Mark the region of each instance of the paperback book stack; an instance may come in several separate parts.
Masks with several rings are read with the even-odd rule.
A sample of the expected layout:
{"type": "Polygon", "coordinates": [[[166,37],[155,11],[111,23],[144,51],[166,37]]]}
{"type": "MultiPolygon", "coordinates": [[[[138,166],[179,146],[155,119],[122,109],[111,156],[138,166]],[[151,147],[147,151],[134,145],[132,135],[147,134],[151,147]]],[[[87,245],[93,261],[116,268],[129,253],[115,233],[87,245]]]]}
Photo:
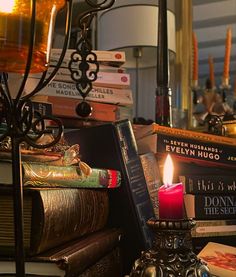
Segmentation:
{"type": "MultiPolygon", "coordinates": [[[[133,101],[132,92],[130,86],[130,76],[122,66],[125,61],[125,52],[119,51],[98,51],[93,51],[97,56],[97,60],[99,64],[99,71],[96,79],[93,83],[93,89],[89,93],[86,100],[92,108],[92,114],[86,119],[87,125],[103,122],[112,122],[123,119],[132,119],[133,115],[133,101]]],[[[73,49],[68,49],[61,67],[52,81],[33,98],[39,101],[52,103],[52,110],[53,114],[61,119],[65,127],[73,127],[76,125],[83,125],[85,122],[82,117],[79,117],[76,112],[76,107],[83,99],[76,87],[75,83],[71,77],[71,73],[68,67],[71,58],[71,54],[76,51],[73,49]]],[[[28,93],[35,88],[40,78],[41,74],[31,74],[27,82],[25,92],[28,93]]],[[[61,49],[51,49],[50,66],[48,70],[48,74],[53,70],[60,56],[61,49]]],[[[78,71],[79,77],[81,73],[79,70],[80,62],[78,57],[78,62],[73,62],[72,65],[78,71]]],[[[91,72],[95,69],[95,65],[90,62],[90,68],[91,72]]]]}
{"type": "MultiPolygon", "coordinates": [[[[24,214],[24,243],[26,258],[25,266],[27,274],[35,276],[117,276],[121,276],[122,266],[122,258],[119,245],[122,235],[121,229],[109,227],[108,216],[110,211],[108,191],[120,187],[121,177],[119,171],[105,168],[91,168],[86,164],[81,162],[76,164],[63,164],[58,155],[44,152],[30,153],[22,150],[22,170],[24,214]]],[[[14,234],[13,194],[12,177],[12,165],[11,160],[7,158],[7,152],[1,153],[0,168],[0,276],[15,276],[14,255],[14,234]]]]}
{"type": "Polygon", "coordinates": [[[186,216],[192,218],[196,221],[196,228],[192,230],[193,245],[197,252],[202,249],[207,242],[211,241],[228,244],[235,245],[236,237],[236,176],[235,172],[236,166],[236,143],[235,139],[231,138],[175,128],[170,128],[153,123],[147,126],[134,126],[134,131],[138,147],[139,153],[142,154],[149,152],[155,153],[161,173],[163,172],[163,164],[166,158],[167,154],[171,155],[174,165],[175,170],[174,181],[176,183],[180,181],[183,183],[185,193],[184,197],[186,216]]]}

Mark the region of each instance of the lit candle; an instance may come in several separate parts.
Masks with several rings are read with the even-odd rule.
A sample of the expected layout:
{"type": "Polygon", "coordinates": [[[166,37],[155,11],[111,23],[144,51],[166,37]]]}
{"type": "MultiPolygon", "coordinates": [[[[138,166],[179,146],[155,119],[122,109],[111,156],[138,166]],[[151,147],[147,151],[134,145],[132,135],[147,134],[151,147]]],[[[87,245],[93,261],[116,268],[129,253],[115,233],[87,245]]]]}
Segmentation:
{"type": "Polygon", "coordinates": [[[213,58],[214,57],[210,56],[208,58],[209,69],[209,73],[212,86],[212,88],[215,88],[215,82],[214,71],[214,67],[213,58]]]}
{"type": "Polygon", "coordinates": [[[193,31],[193,70],[192,77],[193,87],[197,87],[198,85],[198,46],[197,37],[195,33],[193,31]]]}
{"type": "Polygon", "coordinates": [[[173,180],[173,172],[174,170],[173,163],[169,154],[168,155],[164,165],[163,182],[164,184],[160,187],[158,192],[159,206],[159,218],[162,219],[183,219],[183,187],[182,183],[172,184],[173,180]]]}
{"type": "Polygon", "coordinates": [[[229,74],[230,58],[231,50],[232,36],[232,32],[231,28],[228,28],[227,31],[227,33],[225,45],[225,53],[224,64],[223,81],[223,85],[228,85],[229,81],[229,74]]]}

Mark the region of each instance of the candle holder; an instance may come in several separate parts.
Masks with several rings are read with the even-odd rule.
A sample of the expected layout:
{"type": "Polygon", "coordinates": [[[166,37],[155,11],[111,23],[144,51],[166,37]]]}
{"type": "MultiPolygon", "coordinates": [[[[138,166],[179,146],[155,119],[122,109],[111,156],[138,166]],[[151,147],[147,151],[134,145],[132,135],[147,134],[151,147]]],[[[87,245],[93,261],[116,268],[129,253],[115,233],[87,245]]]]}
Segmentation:
{"type": "Polygon", "coordinates": [[[136,260],[130,274],[130,277],[196,277],[210,277],[211,275],[207,266],[204,262],[200,260],[192,250],[191,233],[191,229],[195,226],[195,222],[191,219],[181,220],[162,220],[150,219],[147,223],[154,233],[154,244],[152,249],[142,252],[142,253],[140,258],[136,260]]]}

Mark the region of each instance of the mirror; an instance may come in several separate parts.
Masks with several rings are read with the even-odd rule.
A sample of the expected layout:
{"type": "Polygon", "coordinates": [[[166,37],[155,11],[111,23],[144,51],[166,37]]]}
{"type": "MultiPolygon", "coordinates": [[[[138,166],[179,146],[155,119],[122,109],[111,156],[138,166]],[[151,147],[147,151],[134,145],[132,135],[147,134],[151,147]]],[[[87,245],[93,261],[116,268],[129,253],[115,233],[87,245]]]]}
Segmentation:
{"type": "MultiPolygon", "coordinates": [[[[198,118],[198,122],[194,122],[197,126],[201,125],[201,121],[206,121],[209,113],[215,115],[219,116],[218,120],[227,121],[235,119],[233,114],[236,113],[236,40],[236,0],[192,0],[193,10],[193,33],[195,37],[193,40],[193,54],[196,50],[198,52],[198,82],[193,85],[193,113],[197,113],[198,118]],[[202,113],[199,118],[200,111],[202,113]]],[[[192,68],[193,72],[197,70],[194,66],[194,56],[192,68]]]]}

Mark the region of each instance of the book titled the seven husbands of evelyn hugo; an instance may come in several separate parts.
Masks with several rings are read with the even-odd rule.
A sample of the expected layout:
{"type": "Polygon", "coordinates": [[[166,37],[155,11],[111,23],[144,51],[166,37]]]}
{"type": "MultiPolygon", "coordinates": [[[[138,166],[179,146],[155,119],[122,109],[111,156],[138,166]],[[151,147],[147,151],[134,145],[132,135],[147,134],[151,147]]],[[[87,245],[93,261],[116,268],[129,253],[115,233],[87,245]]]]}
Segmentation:
{"type": "Polygon", "coordinates": [[[132,128],[131,122],[126,120],[104,124],[97,126],[90,127],[68,132],[65,133],[65,139],[70,144],[78,143],[80,146],[81,159],[87,163],[92,167],[107,167],[121,171],[121,186],[115,190],[109,190],[111,216],[110,223],[115,226],[117,225],[124,227],[124,237],[123,244],[125,265],[124,266],[126,274],[129,274],[132,266],[135,259],[139,257],[142,250],[149,248],[152,244],[152,234],[146,223],[148,219],[155,217],[154,210],[150,199],[140,158],[137,152],[137,147],[132,128]]]}

